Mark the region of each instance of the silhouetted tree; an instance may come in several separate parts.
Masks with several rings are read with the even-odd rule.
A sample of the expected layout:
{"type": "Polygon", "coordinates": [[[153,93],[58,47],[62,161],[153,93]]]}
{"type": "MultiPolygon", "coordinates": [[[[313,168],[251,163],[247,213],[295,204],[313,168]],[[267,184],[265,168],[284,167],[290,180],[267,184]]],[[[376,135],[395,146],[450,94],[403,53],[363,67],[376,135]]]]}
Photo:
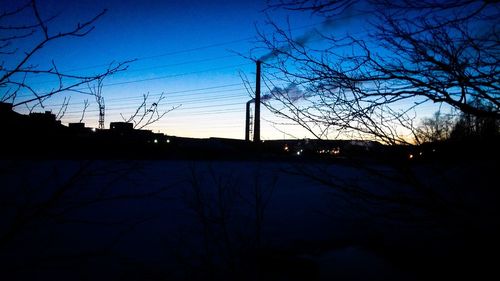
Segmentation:
{"type": "MultiPolygon", "coordinates": [[[[137,192],[124,188],[129,182],[129,176],[141,170],[142,163],[131,161],[110,163],[95,161],[69,161],[62,164],[56,161],[2,161],[0,170],[2,222],[0,229],[0,243],[1,277],[11,279],[9,274],[16,275],[15,279],[31,279],[37,274],[34,268],[54,265],[58,266],[57,259],[62,260],[69,257],[86,258],[113,255],[113,248],[119,240],[137,225],[149,219],[145,216],[114,221],[101,221],[101,217],[93,216],[96,204],[115,201],[137,200],[143,198],[159,198],[166,188],[137,192]],[[100,237],[107,243],[96,243],[88,249],[80,249],[78,245],[61,243],[62,248],[50,249],[50,243],[59,243],[42,234],[49,229],[61,231],[71,231],[65,224],[97,225],[124,229],[112,237],[100,237]],[[90,215],[86,217],[80,211],[87,210],[90,215]],[[32,247],[28,252],[22,247],[32,247]],[[88,184],[96,179],[95,184],[88,184]],[[24,182],[26,178],[32,182],[24,182]]],[[[102,80],[106,77],[127,69],[128,61],[111,64],[97,74],[81,75],[60,71],[55,61],[51,60],[49,68],[34,62],[34,57],[54,42],[59,42],[72,37],[84,37],[94,29],[94,25],[107,11],[102,11],[87,21],[64,27],[68,30],[60,30],[50,24],[57,16],[44,17],[38,1],[32,0],[9,10],[4,9],[4,1],[0,7],[0,101],[13,103],[14,108],[25,104],[30,111],[55,95],[65,92],[90,94],[81,90],[87,85],[92,89],[99,91],[94,93],[98,104],[102,99],[102,80]],[[40,77],[58,82],[48,90],[37,87],[31,79],[40,77]],[[31,21],[19,22],[30,18],[26,15],[32,16],[31,21]],[[90,87],[96,82],[96,88],[90,87]]],[[[69,98],[65,98],[57,115],[59,119],[63,117],[69,102],[69,98]]],[[[86,99],[80,120],[82,122],[89,103],[86,99]]],[[[37,149],[43,151],[45,146],[37,145],[37,149]]],[[[12,147],[3,147],[6,151],[12,147]]]]}
{"type": "Polygon", "coordinates": [[[14,107],[25,105],[31,108],[39,105],[43,106],[45,100],[59,93],[66,92],[79,92],[78,88],[96,80],[101,80],[105,77],[127,69],[128,61],[113,63],[99,73],[91,75],[79,75],[59,71],[56,62],[52,60],[49,67],[44,67],[32,62],[34,57],[40,52],[54,42],[73,37],[84,37],[95,28],[94,24],[105,14],[106,10],[101,11],[92,18],[83,22],[79,22],[65,30],[59,30],[50,24],[57,16],[44,17],[36,0],[32,0],[10,10],[4,10],[0,12],[0,52],[2,59],[0,66],[0,101],[13,103],[14,107]],[[57,84],[49,90],[41,90],[30,82],[33,77],[42,77],[56,80],[57,84]],[[20,23],[18,18],[26,15],[32,15],[29,22],[20,23]],[[22,47],[27,38],[31,43],[26,47],[22,47]],[[27,94],[20,97],[20,93],[27,94]]]}
{"type": "Polygon", "coordinates": [[[455,123],[450,133],[450,137],[455,140],[493,140],[500,136],[500,120],[492,117],[475,116],[471,114],[465,113],[461,113],[458,119],[455,123]]]}
{"type": "Polygon", "coordinates": [[[165,110],[160,110],[161,103],[165,98],[164,92],[163,94],[162,92],[154,102],[149,102],[149,93],[147,93],[142,95],[142,102],[138,105],[133,113],[128,117],[126,117],[122,114],[120,114],[124,122],[129,122],[133,123],[134,128],[141,129],[158,121],[162,118],[168,113],[172,111],[181,106],[182,105],[173,106],[172,108],[165,110]]]}
{"type": "MultiPolygon", "coordinates": [[[[271,111],[302,126],[318,138],[344,137],[374,139],[389,144],[407,144],[419,137],[418,109],[422,104],[436,103],[436,107],[450,108],[462,115],[452,133],[446,116],[438,115],[422,121],[421,126],[429,130],[429,140],[438,140],[463,130],[495,127],[485,120],[496,122],[500,119],[500,82],[499,68],[500,42],[498,32],[500,6],[493,1],[456,0],[452,1],[424,0],[420,1],[354,0],[270,0],[270,8],[310,13],[324,17],[325,21],[319,29],[296,36],[296,30],[270,22],[276,32],[260,34],[261,42],[267,53],[261,57],[269,91],[274,98],[265,103],[271,111]],[[364,16],[370,29],[366,32],[328,34],[331,25],[343,26],[343,19],[364,16]]],[[[413,162],[419,157],[424,160],[428,153],[440,153],[440,149],[424,151],[414,147],[416,154],[407,161],[382,161],[376,164],[356,159],[344,162],[342,167],[353,167],[357,171],[366,172],[366,181],[355,178],[347,180],[334,164],[297,164],[292,172],[329,187],[335,195],[345,199],[353,209],[367,204],[372,219],[393,220],[399,227],[409,224],[415,225],[423,233],[432,232],[432,228],[442,227],[462,250],[478,241],[494,244],[497,238],[490,238],[489,233],[498,233],[498,225],[494,225],[483,219],[489,216],[485,209],[497,214],[498,194],[487,181],[494,182],[494,167],[479,161],[473,165],[461,160],[462,152],[450,153],[434,162],[413,162]],[[449,163],[448,155],[457,162],[449,163]]],[[[443,256],[468,266],[473,263],[472,247],[455,254],[448,250],[443,250],[443,256]]],[[[427,252],[429,248],[413,249],[407,244],[402,251],[427,252]]],[[[497,158],[498,150],[490,149],[491,159],[497,158]]],[[[479,271],[461,268],[455,272],[479,271]]],[[[479,258],[479,263],[489,262],[487,258],[479,258]]]]}
{"type": "Polygon", "coordinates": [[[283,28],[271,22],[276,31],[273,35],[261,34],[261,41],[269,53],[261,57],[266,63],[269,89],[275,98],[266,104],[274,112],[299,124],[318,137],[329,137],[334,132],[350,136],[369,138],[392,144],[412,142],[410,136],[415,134],[416,117],[419,105],[431,102],[446,105],[472,117],[500,119],[499,49],[498,26],[499,6],[492,1],[474,1],[462,0],[446,1],[426,0],[420,1],[348,0],[282,0],[270,2],[270,7],[307,12],[323,16],[329,22],[359,16],[365,17],[370,26],[368,33],[360,35],[346,33],[345,35],[329,34],[325,29],[301,36],[295,36],[293,30],[283,28]],[[276,91],[276,80],[286,83],[300,86],[306,93],[299,102],[280,91],[276,91]],[[315,37],[323,43],[308,47],[307,41],[315,37]],[[470,101],[479,99],[481,106],[470,101]]]}
{"type": "Polygon", "coordinates": [[[449,139],[455,122],[455,118],[450,114],[444,114],[440,111],[436,111],[432,117],[424,118],[416,129],[416,143],[434,142],[443,141],[449,139]]]}
{"type": "MultiPolygon", "coordinates": [[[[104,128],[104,116],[105,112],[103,91],[103,80],[107,77],[121,71],[125,71],[132,60],[111,63],[98,74],[86,75],[71,74],[67,72],[60,72],[54,60],[50,61],[50,67],[44,67],[32,62],[33,58],[44,48],[48,47],[55,41],[60,41],[72,37],[84,37],[95,28],[94,24],[105,14],[107,10],[102,11],[87,21],[76,23],[74,27],[62,31],[50,25],[57,15],[45,18],[41,10],[37,0],[33,0],[10,10],[5,10],[0,13],[0,53],[2,60],[0,67],[0,101],[12,103],[14,107],[25,105],[31,113],[38,106],[44,107],[44,101],[57,94],[71,92],[90,95],[94,97],[99,109],[99,128],[104,128]],[[56,85],[49,90],[37,88],[31,79],[40,77],[56,81],[56,85]],[[32,15],[31,21],[22,23],[18,21],[25,15],[32,15]],[[30,44],[26,47],[22,47],[25,39],[30,39],[30,44]]],[[[149,102],[145,94],[143,101],[139,104],[133,117],[126,119],[130,122],[134,121],[135,127],[142,128],[160,120],[167,113],[174,109],[166,110],[161,109],[160,102],[164,101],[164,96],[160,95],[158,99],[149,102]],[[152,104],[147,106],[146,102],[152,104]]],[[[65,98],[57,114],[59,120],[63,117],[69,104],[70,98],[65,98]]],[[[80,123],[84,120],[86,110],[89,104],[85,101],[80,123]]]]}

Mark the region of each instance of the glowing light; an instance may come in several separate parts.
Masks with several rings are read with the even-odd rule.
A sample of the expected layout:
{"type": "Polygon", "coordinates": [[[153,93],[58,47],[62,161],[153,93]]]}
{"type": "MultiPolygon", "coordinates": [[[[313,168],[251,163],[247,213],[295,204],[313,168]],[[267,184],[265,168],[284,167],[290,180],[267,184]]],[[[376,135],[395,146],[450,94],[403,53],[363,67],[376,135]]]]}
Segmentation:
{"type": "Polygon", "coordinates": [[[96,128],[92,128],[92,130],[91,128],[92,132],[96,132],[96,128]]]}
{"type": "Polygon", "coordinates": [[[154,139],[154,143],[158,143],[158,140],[156,139],[154,139]]]}
{"type": "Polygon", "coordinates": [[[413,154],[409,154],[409,159],[413,159],[414,155],[413,157],[413,154]]]}
{"type": "Polygon", "coordinates": [[[168,143],[170,143],[170,140],[168,139],[165,141],[168,143]]]}
{"type": "Polygon", "coordinates": [[[289,150],[289,148],[287,144],[285,144],[284,149],[284,151],[288,152],[289,150]]]}
{"type": "Polygon", "coordinates": [[[301,151],[297,151],[296,153],[297,155],[301,155],[301,151]]]}

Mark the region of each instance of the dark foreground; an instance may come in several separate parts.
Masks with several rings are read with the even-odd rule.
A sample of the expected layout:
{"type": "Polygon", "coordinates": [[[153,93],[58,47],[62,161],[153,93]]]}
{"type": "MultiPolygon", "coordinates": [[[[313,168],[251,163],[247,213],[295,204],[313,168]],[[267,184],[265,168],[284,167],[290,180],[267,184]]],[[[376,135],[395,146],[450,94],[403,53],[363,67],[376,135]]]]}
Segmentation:
{"type": "Polygon", "coordinates": [[[499,193],[496,186],[497,161],[483,161],[479,158],[461,160],[436,161],[385,163],[374,161],[336,161],[194,160],[60,160],[6,160],[1,162],[0,268],[1,280],[418,280],[462,278],[480,279],[490,274],[497,275],[499,244],[499,193]]]}

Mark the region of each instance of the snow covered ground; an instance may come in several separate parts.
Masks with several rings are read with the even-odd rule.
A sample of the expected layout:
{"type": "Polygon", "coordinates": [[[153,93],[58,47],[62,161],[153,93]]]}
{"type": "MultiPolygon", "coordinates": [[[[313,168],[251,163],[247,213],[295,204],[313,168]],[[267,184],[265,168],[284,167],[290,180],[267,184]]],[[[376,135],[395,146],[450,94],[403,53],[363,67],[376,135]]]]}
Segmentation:
{"type": "Polygon", "coordinates": [[[470,224],[467,219],[481,227],[496,229],[495,223],[490,223],[498,213],[496,201],[487,179],[474,179],[476,192],[470,192],[470,178],[491,174],[489,170],[477,169],[477,175],[467,166],[457,165],[440,169],[432,166],[414,167],[410,169],[372,164],[368,165],[287,162],[231,161],[2,161],[1,169],[0,257],[2,261],[1,272],[12,279],[63,280],[332,280],[408,280],[427,279],[427,273],[436,268],[448,269],[448,264],[436,265],[434,260],[446,259],[458,242],[448,239],[463,222],[465,235],[470,224]],[[479,215],[486,223],[476,220],[479,215]]]}

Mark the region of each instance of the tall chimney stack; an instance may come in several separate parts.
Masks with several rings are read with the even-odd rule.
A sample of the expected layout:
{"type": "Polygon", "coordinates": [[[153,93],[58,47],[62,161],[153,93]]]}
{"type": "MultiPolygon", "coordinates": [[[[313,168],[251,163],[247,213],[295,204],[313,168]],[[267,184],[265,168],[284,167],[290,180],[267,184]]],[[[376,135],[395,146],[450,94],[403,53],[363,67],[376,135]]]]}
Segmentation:
{"type": "Polygon", "coordinates": [[[250,129],[251,124],[250,119],[251,118],[250,111],[250,104],[255,101],[254,100],[253,98],[246,103],[246,109],[245,126],[245,141],[250,141],[250,129]]]}
{"type": "Polygon", "coordinates": [[[259,143],[260,141],[260,114],[261,92],[260,86],[261,66],[261,61],[257,59],[256,64],[256,80],[255,101],[255,105],[254,124],[253,139],[255,143],[259,143]]]}

